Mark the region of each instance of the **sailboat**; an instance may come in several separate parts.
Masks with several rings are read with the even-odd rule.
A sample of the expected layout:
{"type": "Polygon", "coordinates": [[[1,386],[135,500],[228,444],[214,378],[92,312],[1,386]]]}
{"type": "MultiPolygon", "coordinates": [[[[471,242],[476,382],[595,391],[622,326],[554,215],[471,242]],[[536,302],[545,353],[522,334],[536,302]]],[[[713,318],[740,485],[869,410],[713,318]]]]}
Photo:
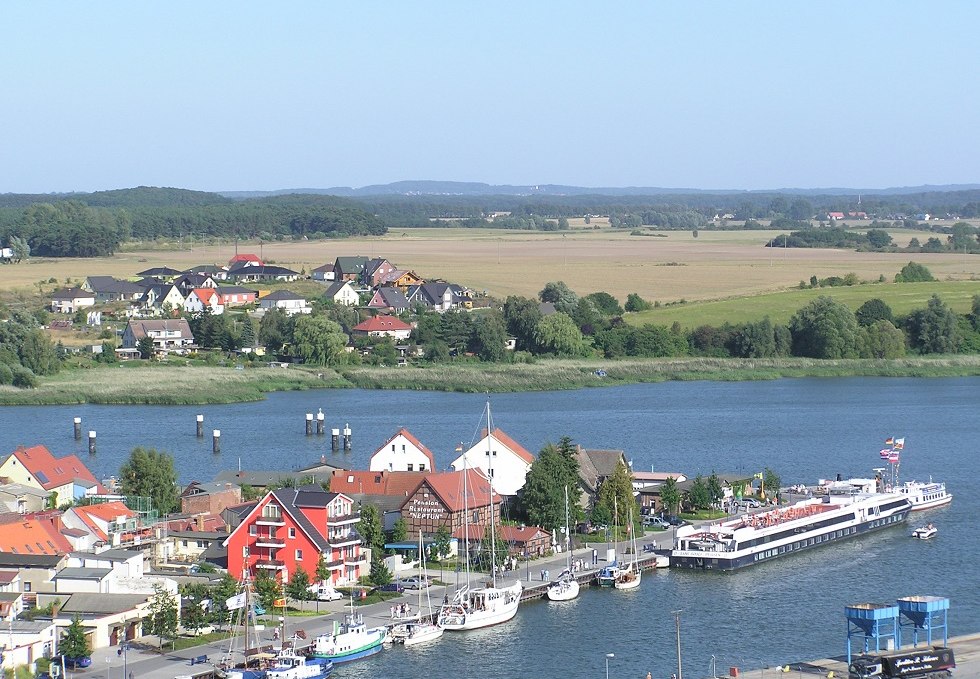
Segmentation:
{"type": "Polygon", "coordinates": [[[231,625],[233,632],[230,637],[228,649],[218,662],[216,666],[219,675],[229,679],[264,679],[266,672],[255,666],[258,662],[274,657],[270,654],[259,653],[260,643],[255,623],[255,603],[249,574],[246,569],[242,575],[239,591],[225,602],[227,610],[232,613],[231,625]],[[241,649],[237,648],[241,642],[241,649]]]}
{"type": "Polygon", "coordinates": [[[387,632],[385,627],[367,628],[360,613],[354,613],[353,593],[351,597],[350,610],[343,622],[334,621],[332,633],[318,635],[314,640],[312,657],[331,660],[335,663],[347,662],[372,655],[381,651],[387,632]]]}
{"type": "Polygon", "coordinates": [[[564,489],[565,509],[565,532],[566,568],[561,572],[556,580],[549,585],[546,594],[547,598],[552,601],[565,601],[577,598],[580,587],[572,572],[571,565],[571,539],[569,529],[569,516],[568,489],[566,485],[564,489]]]}
{"type": "Polygon", "coordinates": [[[634,589],[639,586],[641,578],[641,572],[637,560],[636,537],[636,530],[633,522],[632,507],[629,513],[629,521],[628,528],[631,538],[631,546],[632,560],[624,567],[619,571],[614,582],[614,587],[621,590],[634,589]]]}
{"type": "MultiPolygon", "coordinates": [[[[444,629],[460,631],[476,629],[510,621],[516,614],[523,588],[519,580],[512,585],[505,587],[497,587],[496,549],[495,545],[496,535],[493,507],[493,488],[492,455],[489,448],[493,431],[489,401],[486,406],[488,441],[487,461],[490,466],[488,477],[490,487],[491,517],[490,527],[491,545],[491,580],[483,587],[471,588],[469,584],[469,551],[467,547],[465,560],[466,584],[456,592],[451,602],[443,605],[440,611],[437,624],[444,629]]],[[[467,544],[470,536],[466,481],[467,471],[464,458],[463,488],[464,508],[464,535],[467,544]]]]}
{"type": "Polygon", "coordinates": [[[420,563],[419,572],[420,582],[419,593],[418,610],[421,615],[423,609],[422,604],[422,595],[424,589],[429,614],[424,618],[397,626],[391,633],[391,638],[393,643],[411,646],[437,640],[443,635],[444,630],[439,625],[432,622],[434,615],[432,608],[425,566],[425,557],[422,533],[420,530],[419,535],[419,559],[420,563]]]}
{"type": "MultiPolygon", "coordinates": [[[[596,576],[597,584],[601,587],[613,587],[619,575],[621,569],[618,564],[618,552],[616,555],[617,559],[609,563],[598,572],[596,576]]],[[[618,548],[618,505],[614,496],[613,546],[618,548]]]]}

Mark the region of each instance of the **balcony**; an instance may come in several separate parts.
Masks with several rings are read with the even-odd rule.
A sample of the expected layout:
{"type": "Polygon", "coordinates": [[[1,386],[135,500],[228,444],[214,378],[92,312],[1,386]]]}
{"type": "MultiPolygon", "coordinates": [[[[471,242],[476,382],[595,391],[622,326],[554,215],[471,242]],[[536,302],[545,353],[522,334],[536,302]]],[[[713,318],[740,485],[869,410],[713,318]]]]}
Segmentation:
{"type": "Polygon", "coordinates": [[[261,569],[277,570],[285,568],[285,564],[284,561],[275,559],[261,559],[256,561],[255,567],[261,569]]]}
{"type": "Polygon", "coordinates": [[[360,555],[351,557],[345,559],[344,563],[348,566],[355,566],[367,563],[364,553],[360,555]]]}
{"type": "Polygon", "coordinates": [[[285,526],[285,521],[282,515],[264,515],[257,517],[255,524],[259,526],[285,526]]]}
{"type": "Polygon", "coordinates": [[[279,549],[285,547],[285,540],[277,537],[259,536],[256,542],[256,546],[262,548],[279,549]]]}
{"type": "Polygon", "coordinates": [[[345,534],[339,534],[328,537],[327,541],[331,548],[336,549],[361,543],[362,542],[360,534],[355,531],[350,531],[345,534]]]}
{"type": "Polygon", "coordinates": [[[360,521],[360,512],[328,517],[327,522],[328,526],[341,525],[351,523],[355,523],[360,521]]]}
{"type": "Polygon", "coordinates": [[[344,566],[344,562],[341,558],[340,559],[327,562],[327,566],[328,570],[342,570],[344,566]]]}

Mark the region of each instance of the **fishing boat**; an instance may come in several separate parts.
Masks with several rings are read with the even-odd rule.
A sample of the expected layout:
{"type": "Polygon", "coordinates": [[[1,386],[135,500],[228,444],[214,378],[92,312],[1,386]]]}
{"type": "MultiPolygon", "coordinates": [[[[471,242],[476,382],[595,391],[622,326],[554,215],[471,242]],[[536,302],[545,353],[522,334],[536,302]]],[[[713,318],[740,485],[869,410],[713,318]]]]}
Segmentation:
{"type": "Polygon", "coordinates": [[[276,656],[271,668],[265,672],[265,679],[324,679],[330,676],[333,666],[333,662],[327,659],[319,658],[308,659],[304,656],[289,651],[285,651],[276,656]]]}
{"type": "Polygon", "coordinates": [[[418,610],[421,617],[423,611],[422,600],[423,590],[425,593],[428,615],[418,620],[397,625],[389,635],[393,643],[408,646],[417,645],[437,640],[443,635],[444,631],[442,627],[432,622],[434,615],[429,594],[428,580],[425,568],[425,556],[422,532],[419,531],[419,576],[420,580],[418,610]]]}
{"type": "Polygon", "coordinates": [[[596,576],[596,583],[601,587],[614,587],[616,579],[620,571],[618,562],[614,561],[609,563],[598,572],[596,576]]]}
{"type": "Polygon", "coordinates": [[[565,535],[566,567],[559,575],[557,579],[549,585],[546,594],[547,598],[552,601],[566,601],[574,599],[578,596],[580,588],[579,584],[572,572],[571,557],[571,538],[569,530],[569,515],[568,490],[567,485],[564,489],[565,509],[565,535]]]}
{"type": "Polygon", "coordinates": [[[256,611],[258,607],[251,585],[251,579],[246,569],[242,574],[238,591],[225,601],[225,606],[231,615],[231,633],[227,649],[215,665],[217,674],[226,679],[264,679],[266,675],[265,665],[276,656],[263,649],[258,634],[262,628],[256,624],[256,611]]]}
{"type": "Polygon", "coordinates": [[[845,494],[829,494],[821,498],[811,498],[788,506],[739,517],[702,527],[686,526],[678,528],[670,558],[671,567],[699,569],[732,570],[755,565],[812,548],[834,543],[900,524],[908,518],[911,508],[910,500],[895,493],[849,493],[845,494]]]}
{"type": "Polygon", "coordinates": [[[381,651],[387,634],[386,627],[367,628],[360,613],[354,613],[353,598],[351,598],[351,609],[342,622],[334,620],[332,633],[317,635],[312,645],[312,657],[329,660],[336,664],[347,662],[370,656],[381,651]]]}
{"type": "MultiPolygon", "coordinates": [[[[489,525],[490,543],[490,567],[491,579],[482,587],[470,587],[469,582],[469,548],[465,550],[465,561],[466,584],[455,593],[453,599],[441,607],[437,622],[438,626],[444,629],[458,631],[477,629],[510,621],[516,614],[521,598],[523,587],[519,580],[506,587],[498,587],[497,582],[495,511],[491,510],[491,520],[489,525]]],[[[464,535],[469,539],[469,512],[466,503],[467,496],[465,458],[464,461],[463,487],[464,509],[464,535]]],[[[493,432],[489,401],[486,406],[487,432],[493,432]]],[[[491,465],[488,476],[491,502],[493,502],[493,471],[491,465]]],[[[487,459],[492,466],[492,457],[490,449],[491,439],[488,435],[487,459]]]]}
{"type": "Polygon", "coordinates": [[[932,523],[930,523],[925,526],[917,528],[912,532],[912,537],[918,539],[925,540],[933,538],[937,535],[938,531],[932,523]]]}
{"type": "Polygon", "coordinates": [[[632,560],[623,567],[616,576],[613,585],[615,589],[624,590],[636,589],[639,585],[641,580],[641,571],[637,559],[637,552],[635,536],[636,531],[633,523],[632,510],[629,513],[629,522],[628,527],[631,537],[631,546],[632,560]]]}

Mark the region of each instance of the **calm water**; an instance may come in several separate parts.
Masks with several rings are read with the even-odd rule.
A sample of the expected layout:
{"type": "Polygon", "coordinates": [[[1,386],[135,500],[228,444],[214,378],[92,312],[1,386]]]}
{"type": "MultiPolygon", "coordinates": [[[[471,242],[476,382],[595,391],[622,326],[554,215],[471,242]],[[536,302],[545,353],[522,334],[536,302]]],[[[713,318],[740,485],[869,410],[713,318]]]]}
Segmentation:
{"type": "MultiPolygon", "coordinates": [[[[695,473],[777,470],[785,484],[843,475],[866,475],[879,462],[877,451],[888,435],[907,437],[901,477],[944,480],[956,497],[951,507],[912,517],[911,526],[933,520],[941,534],[930,542],[913,541],[906,526],[736,573],[662,572],[646,576],[639,591],[584,591],[578,600],[560,605],[537,602],[524,606],[513,623],[497,628],[449,636],[427,649],[393,649],[335,672],[337,677],[604,677],[606,652],[617,655],[610,663],[611,677],[668,677],[675,665],[673,610],[681,609],[685,677],[707,676],[712,654],[724,674],[729,666],[756,667],[844,653],[845,647],[844,604],[888,601],[915,593],[951,597],[950,634],[980,632],[976,524],[980,483],[980,379],[929,379],[853,378],[737,383],[688,382],[545,393],[492,395],[493,421],[532,452],[566,434],[585,447],[624,449],[636,468],[695,473]]],[[[0,409],[3,450],[42,442],[58,455],[76,451],[98,475],[114,474],[132,447],[144,444],[174,453],[181,481],[208,480],[221,468],[292,469],[325,458],[345,466],[364,467],[370,454],[403,425],[432,449],[441,468],[449,465],[456,444],[477,439],[484,396],[417,392],[340,390],[275,394],[262,403],[211,407],[87,406],[0,409]],[[348,454],[330,452],[329,429],[347,424],[354,430],[354,450],[348,454]],[[72,417],[83,417],[83,429],[98,431],[98,454],[89,458],[86,442],[72,440],[72,417]],[[329,436],[305,437],[304,415],[323,408],[329,436]],[[222,454],[211,455],[210,429],[222,429],[222,454]],[[195,438],[195,414],[205,414],[206,439],[195,438]]]]}

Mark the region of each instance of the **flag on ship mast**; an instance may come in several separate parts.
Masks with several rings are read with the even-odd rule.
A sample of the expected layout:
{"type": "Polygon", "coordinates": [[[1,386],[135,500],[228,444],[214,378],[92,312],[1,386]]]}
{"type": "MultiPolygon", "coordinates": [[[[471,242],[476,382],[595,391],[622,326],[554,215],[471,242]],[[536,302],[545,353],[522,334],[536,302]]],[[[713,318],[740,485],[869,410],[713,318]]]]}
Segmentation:
{"type": "Polygon", "coordinates": [[[894,442],[894,438],[890,436],[884,441],[885,445],[892,445],[894,442]]]}
{"type": "Polygon", "coordinates": [[[904,443],[905,439],[903,438],[898,438],[894,440],[893,447],[897,450],[902,450],[904,446],[904,443]]]}
{"type": "Polygon", "coordinates": [[[226,600],[226,608],[230,611],[242,608],[245,606],[246,600],[246,596],[244,592],[243,592],[226,600]]]}
{"type": "Polygon", "coordinates": [[[891,455],[893,451],[889,448],[884,448],[886,449],[881,449],[879,453],[881,459],[888,459],[891,455]]]}

